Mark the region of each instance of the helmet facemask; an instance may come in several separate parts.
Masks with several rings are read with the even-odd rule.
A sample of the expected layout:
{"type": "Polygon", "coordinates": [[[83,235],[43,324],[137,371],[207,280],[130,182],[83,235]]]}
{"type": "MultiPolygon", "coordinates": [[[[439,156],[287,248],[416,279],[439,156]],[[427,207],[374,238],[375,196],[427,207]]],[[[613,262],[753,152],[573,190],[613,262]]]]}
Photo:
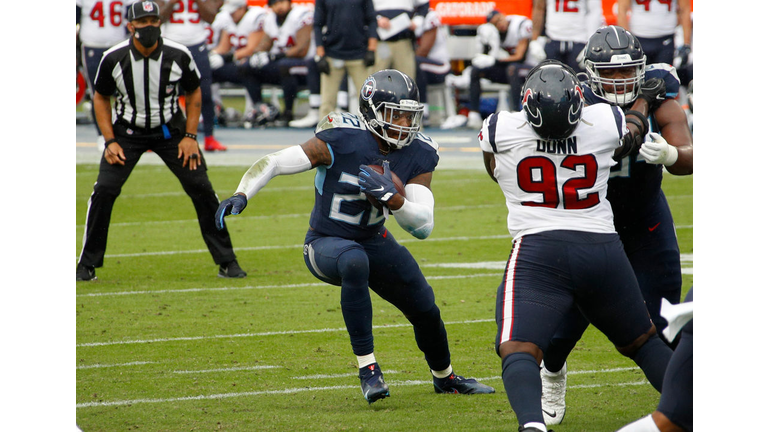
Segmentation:
{"type": "Polygon", "coordinates": [[[587,59],[585,61],[586,70],[589,77],[589,83],[595,95],[611,104],[621,106],[625,106],[631,103],[638,97],[641,85],[644,81],[645,67],[646,57],[643,55],[641,59],[633,60],[629,54],[620,54],[618,55],[613,55],[610,62],[597,62],[587,59]],[[635,72],[633,77],[616,79],[603,77],[601,71],[608,69],[628,68],[626,67],[633,67],[635,72]],[[605,89],[605,85],[612,86],[613,92],[608,93],[605,89]]]}
{"type": "Polygon", "coordinates": [[[375,114],[375,119],[371,119],[366,122],[368,129],[377,136],[385,141],[395,148],[400,149],[410,144],[420,130],[424,109],[424,105],[414,100],[402,99],[399,103],[385,102],[381,102],[377,105],[373,105],[373,101],[368,102],[371,106],[372,110],[375,114]],[[396,123],[399,116],[405,116],[410,117],[410,126],[402,126],[396,123]]]}

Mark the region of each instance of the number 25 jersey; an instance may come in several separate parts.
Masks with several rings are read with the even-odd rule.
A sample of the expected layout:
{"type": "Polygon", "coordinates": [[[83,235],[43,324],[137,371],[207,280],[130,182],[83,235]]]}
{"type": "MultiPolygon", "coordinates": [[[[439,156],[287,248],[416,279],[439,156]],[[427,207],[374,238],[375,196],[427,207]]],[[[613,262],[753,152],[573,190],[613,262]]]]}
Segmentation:
{"type": "Polygon", "coordinates": [[[494,175],[505,196],[508,212],[508,230],[516,240],[524,235],[553,230],[571,230],[604,233],[615,232],[611,207],[606,197],[610,168],[616,163],[612,157],[615,150],[621,146],[621,137],[628,132],[624,115],[620,109],[606,104],[584,106],[581,120],[572,135],[562,140],[545,140],[539,137],[528,123],[525,112],[503,112],[491,115],[484,122],[478,137],[482,151],[494,153],[496,165],[494,175]]]}

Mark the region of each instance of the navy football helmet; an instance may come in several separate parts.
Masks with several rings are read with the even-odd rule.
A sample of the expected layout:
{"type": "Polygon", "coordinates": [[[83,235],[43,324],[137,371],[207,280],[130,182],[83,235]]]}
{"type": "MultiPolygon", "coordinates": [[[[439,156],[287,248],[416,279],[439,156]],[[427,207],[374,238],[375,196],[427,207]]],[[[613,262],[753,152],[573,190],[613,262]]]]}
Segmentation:
{"type": "Polygon", "coordinates": [[[572,68],[556,60],[545,60],[532,69],[526,78],[523,88],[522,106],[532,127],[538,136],[548,140],[563,139],[571,135],[580,121],[584,103],[584,96],[575,72],[572,68]]]}
{"type": "Polygon", "coordinates": [[[585,49],[585,66],[590,86],[595,95],[611,104],[625,106],[633,102],[639,95],[640,87],[644,80],[646,59],[641,44],[632,34],[621,27],[613,25],[599,28],[590,38],[585,49]],[[602,75],[606,69],[617,69],[619,68],[634,68],[632,76],[625,78],[608,78],[602,75]],[[606,91],[606,85],[611,91],[606,91]]]}
{"type": "Polygon", "coordinates": [[[385,141],[391,146],[399,149],[410,144],[420,130],[424,107],[419,101],[419,92],[417,86],[411,78],[402,72],[392,69],[385,69],[370,75],[360,89],[359,106],[360,114],[368,130],[385,141]],[[410,120],[410,126],[402,126],[394,123],[397,116],[407,116],[410,120]]]}

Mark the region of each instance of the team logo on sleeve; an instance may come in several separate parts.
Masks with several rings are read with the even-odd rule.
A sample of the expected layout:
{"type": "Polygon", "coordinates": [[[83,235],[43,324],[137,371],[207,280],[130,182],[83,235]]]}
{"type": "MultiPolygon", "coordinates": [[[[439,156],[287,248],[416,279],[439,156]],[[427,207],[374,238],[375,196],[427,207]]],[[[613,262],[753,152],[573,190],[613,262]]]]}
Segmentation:
{"type": "Polygon", "coordinates": [[[373,95],[376,85],[375,79],[373,77],[369,77],[362,86],[361,91],[361,95],[363,99],[367,101],[370,100],[373,95]]]}

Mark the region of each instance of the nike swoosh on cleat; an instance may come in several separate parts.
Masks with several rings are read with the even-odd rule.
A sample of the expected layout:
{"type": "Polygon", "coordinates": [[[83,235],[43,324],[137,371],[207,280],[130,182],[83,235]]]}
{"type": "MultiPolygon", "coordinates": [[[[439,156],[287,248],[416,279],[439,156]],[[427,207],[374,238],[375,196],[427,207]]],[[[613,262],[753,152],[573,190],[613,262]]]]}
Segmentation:
{"type": "Polygon", "coordinates": [[[660,224],[661,223],[658,223],[652,227],[650,227],[648,228],[649,232],[653,232],[660,224]]]}
{"type": "Polygon", "coordinates": [[[543,409],[542,408],[542,412],[547,415],[553,418],[555,418],[557,414],[556,411],[554,411],[551,413],[543,409]]]}

